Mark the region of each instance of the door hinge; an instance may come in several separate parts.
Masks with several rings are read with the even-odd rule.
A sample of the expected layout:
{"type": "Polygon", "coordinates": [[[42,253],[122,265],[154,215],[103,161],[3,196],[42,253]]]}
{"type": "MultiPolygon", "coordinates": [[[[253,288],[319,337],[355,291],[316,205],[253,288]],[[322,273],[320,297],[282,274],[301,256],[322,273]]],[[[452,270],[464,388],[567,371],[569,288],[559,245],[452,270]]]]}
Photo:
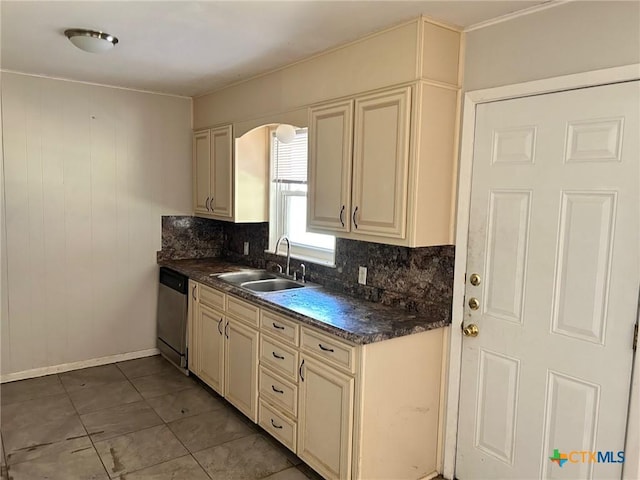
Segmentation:
{"type": "Polygon", "coordinates": [[[634,326],[633,345],[633,349],[635,352],[637,348],[638,334],[638,324],[637,322],[634,326]]]}

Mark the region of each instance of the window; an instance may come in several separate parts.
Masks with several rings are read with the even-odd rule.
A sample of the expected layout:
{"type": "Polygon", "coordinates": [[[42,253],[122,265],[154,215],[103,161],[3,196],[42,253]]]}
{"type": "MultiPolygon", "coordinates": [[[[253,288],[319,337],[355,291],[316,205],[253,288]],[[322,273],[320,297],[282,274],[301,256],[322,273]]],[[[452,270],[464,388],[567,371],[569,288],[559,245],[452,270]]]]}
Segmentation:
{"type": "MultiPolygon", "coordinates": [[[[287,144],[278,141],[272,129],[270,136],[271,179],[270,192],[270,236],[269,243],[270,251],[274,252],[277,241],[282,235],[286,235],[291,243],[291,255],[297,258],[323,264],[334,264],[335,236],[306,232],[307,201],[307,128],[297,130],[294,140],[287,144]]],[[[277,253],[286,254],[286,242],[282,242],[277,253]]]]}

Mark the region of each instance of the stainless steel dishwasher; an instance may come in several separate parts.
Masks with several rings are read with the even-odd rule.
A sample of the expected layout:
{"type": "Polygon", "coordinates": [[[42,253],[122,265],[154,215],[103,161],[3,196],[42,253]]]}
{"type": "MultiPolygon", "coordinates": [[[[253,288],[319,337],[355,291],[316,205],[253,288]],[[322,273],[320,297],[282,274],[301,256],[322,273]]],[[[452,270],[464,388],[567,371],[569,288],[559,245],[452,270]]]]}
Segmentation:
{"type": "Polygon", "coordinates": [[[162,266],[159,275],[159,285],[157,309],[157,346],[163,356],[183,371],[183,373],[188,374],[187,339],[188,277],[162,266]]]}

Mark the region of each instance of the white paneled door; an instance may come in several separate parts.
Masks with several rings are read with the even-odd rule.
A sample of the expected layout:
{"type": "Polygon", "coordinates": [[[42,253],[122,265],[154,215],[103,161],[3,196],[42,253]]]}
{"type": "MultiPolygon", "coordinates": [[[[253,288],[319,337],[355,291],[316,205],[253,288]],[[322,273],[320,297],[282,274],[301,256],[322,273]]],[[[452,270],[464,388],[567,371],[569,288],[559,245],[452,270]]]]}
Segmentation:
{"type": "Polygon", "coordinates": [[[465,304],[460,410],[456,472],[458,479],[599,479],[620,478],[623,466],[619,452],[624,450],[633,351],[632,346],[640,277],[639,238],[640,202],[639,120],[640,82],[629,82],[484,104],[477,106],[465,304]]]}

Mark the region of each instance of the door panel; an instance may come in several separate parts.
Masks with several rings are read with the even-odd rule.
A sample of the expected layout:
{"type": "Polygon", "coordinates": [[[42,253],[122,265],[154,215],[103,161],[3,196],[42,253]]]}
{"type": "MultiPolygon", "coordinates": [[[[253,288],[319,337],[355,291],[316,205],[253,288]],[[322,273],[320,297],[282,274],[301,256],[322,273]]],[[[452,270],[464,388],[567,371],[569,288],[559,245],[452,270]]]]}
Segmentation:
{"type": "Polygon", "coordinates": [[[310,229],[350,232],[352,146],[353,142],[353,100],[310,108],[309,134],[308,203],[307,225],[310,229]]]}
{"type": "Polygon", "coordinates": [[[211,179],[212,175],[210,161],[211,146],[210,141],[210,130],[194,133],[193,149],[194,181],[194,212],[208,214],[210,212],[207,208],[210,197],[211,179]]]}
{"type": "Polygon", "coordinates": [[[224,343],[223,330],[225,319],[224,314],[200,304],[198,310],[198,322],[197,324],[199,329],[197,337],[198,347],[198,376],[220,395],[224,395],[224,343]]]}
{"type": "Polygon", "coordinates": [[[354,154],[352,203],[352,232],[400,238],[404,238],[406,234],[406,204],[407,200],[410,111],[411,88],[407,87],[382,93],[370,95],[356,99],[355,108],[354,154]]]}
{"type": "Polygon", "coordinates": [[[638,140],[640,92],[638,81],[478,105],[476,117],[464,325],[477,324],[479,335],[464,337],[463,350],[456,477],[462,480],[481,478],[502,479],[560,478],[585,479],[621,478],[622,463],[580,461],[575,455],[562,466],[550,459],[554,454],[587,451],[617,452],[624,450],[633,351],[631,347],[640,279],[640,211],[640,169],[638,140]]]}
{"type": "Polygon", "coordinates": [[[335,479],[344,479],[351,478],[351,449],[354,391],[354,379],[303,355],[304,364],[301,368],[301,376],[299,386],[299,418],[297,455],[326,478],[335,479]]]}
{"type": "Polygon", "coordinates": [[[228,319],[227,327],[225,331],[226,338],[225,355],[225,398],[253,421],[257,423],[257,403],[258,391],[257,387],[258,375],[258,331],[249,328],[232,319],[228,319]]]}
{"type": "Polygon", "coordinates": [[[231,218],[233,214],[233,147],[232,126],[229,125],[211,130],[212,166],[212,178],[211,182],[212,188],[212,197],[211,204],[214,216],[231,218]]]}

